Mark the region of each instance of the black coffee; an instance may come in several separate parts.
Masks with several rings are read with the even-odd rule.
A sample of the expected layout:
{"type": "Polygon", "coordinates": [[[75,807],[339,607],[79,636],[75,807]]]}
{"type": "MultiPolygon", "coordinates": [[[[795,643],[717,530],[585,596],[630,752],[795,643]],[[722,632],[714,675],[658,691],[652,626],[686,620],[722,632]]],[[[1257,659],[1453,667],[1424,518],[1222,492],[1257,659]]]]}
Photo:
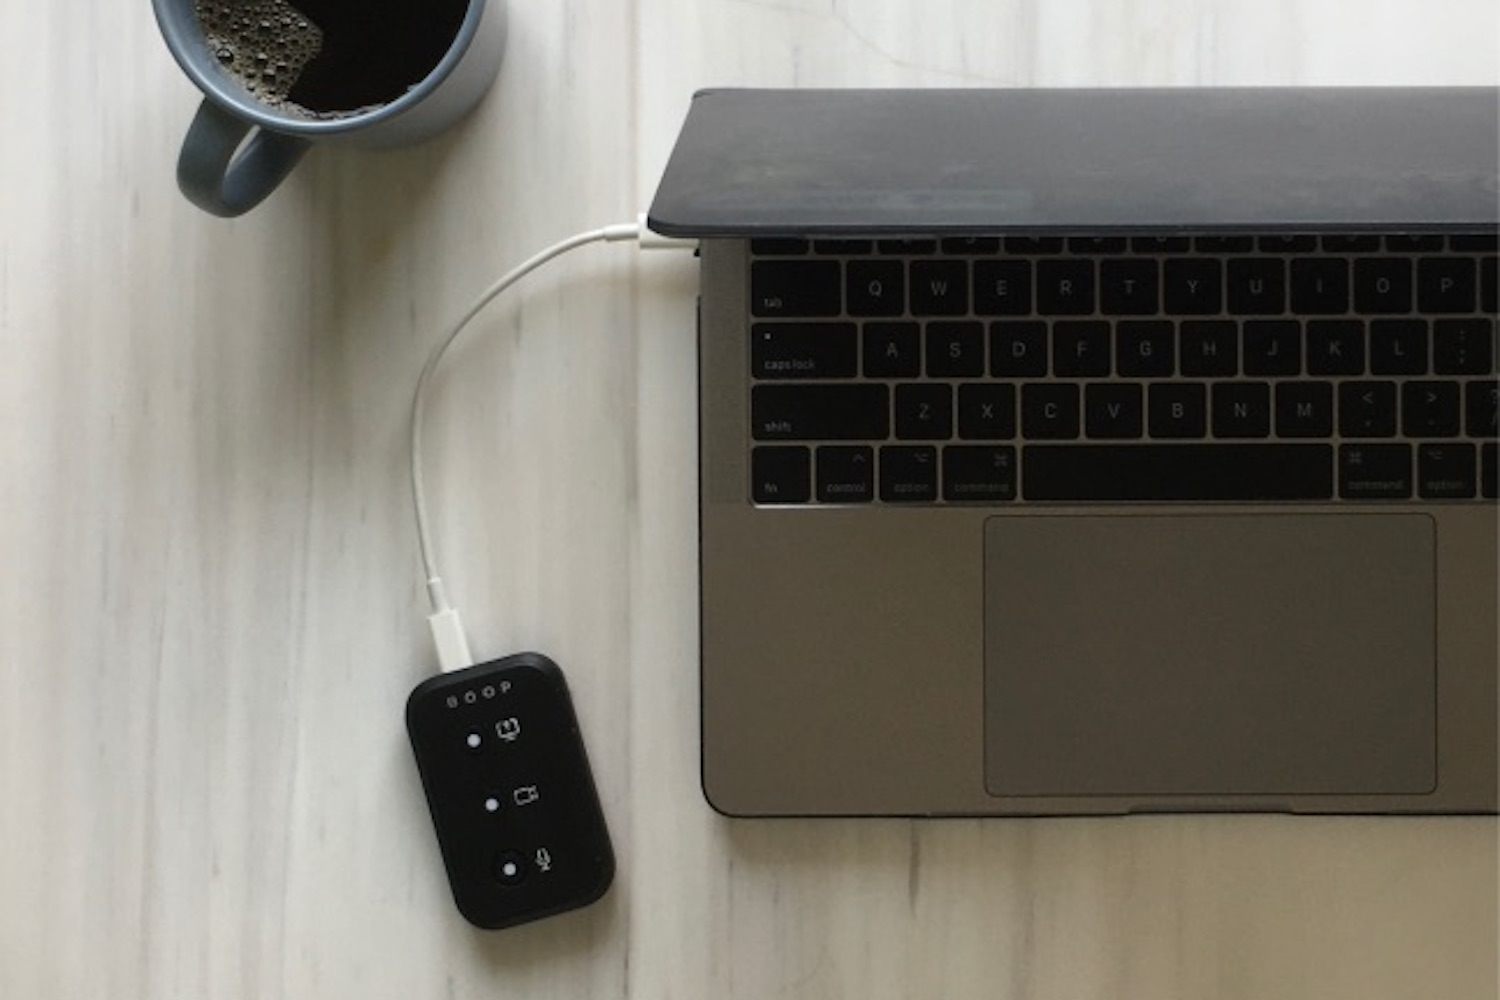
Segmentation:
{"type": "Polygon", "coordinates": [[[225,69],[262,102],[286,110],[290,89],[307,65],[317,56],[323,45],[323,32],[286,0],[196,0],[195,11],[209,46],[225,69]]]}
{"type": "Polygon", "coordinates": [[[224,67],[262,101],[281,110],[322,118],[351,114],[394,101],[426,77],[438,64],[458,33],[471,0],[197,0],[196,9],[205,33],[224,67]]]}

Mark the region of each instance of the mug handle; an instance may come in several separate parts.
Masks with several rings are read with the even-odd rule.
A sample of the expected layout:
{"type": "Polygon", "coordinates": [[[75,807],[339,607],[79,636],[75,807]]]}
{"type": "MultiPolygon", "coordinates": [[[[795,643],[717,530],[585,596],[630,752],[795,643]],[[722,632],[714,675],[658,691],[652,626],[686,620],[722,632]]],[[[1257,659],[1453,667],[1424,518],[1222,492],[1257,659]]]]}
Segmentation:
{"type": "Polygon", "coordinates": [[[203,210],[220,217],[233,217],[245,213],[266,198],[291,171],[309,147],[308,140],[260,129],[234,116],[205,99],[201,103],[184,139],[177,167],[178,185],[188,199],[203,210]],[[256,133],[245,141],[253,128],[256,133]]]}

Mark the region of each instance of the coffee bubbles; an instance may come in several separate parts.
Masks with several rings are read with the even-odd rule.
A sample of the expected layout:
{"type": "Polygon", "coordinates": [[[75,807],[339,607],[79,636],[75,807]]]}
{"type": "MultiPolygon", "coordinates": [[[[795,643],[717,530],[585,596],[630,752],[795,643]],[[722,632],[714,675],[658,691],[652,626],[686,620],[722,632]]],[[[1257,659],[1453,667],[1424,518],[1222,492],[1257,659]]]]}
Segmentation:
{"type": "Polygon", "coordinates": [[[289,99],[290,92],[303,71],[323,48],[323,32],[288,0],[196,0],[195,9],[209,46],[225,70],[260,101],[273,108],[309,117],[318,117],[289,99]]]}
{"type": "Polygon", "coordinates": [[[358,115],[398,99],[431,73],[452,45],[469,8],[471,0],[194,0],[194,8],[205,38],[224,70],[263,104],[276,111],[311,119],[335,119],[358,115]]]}

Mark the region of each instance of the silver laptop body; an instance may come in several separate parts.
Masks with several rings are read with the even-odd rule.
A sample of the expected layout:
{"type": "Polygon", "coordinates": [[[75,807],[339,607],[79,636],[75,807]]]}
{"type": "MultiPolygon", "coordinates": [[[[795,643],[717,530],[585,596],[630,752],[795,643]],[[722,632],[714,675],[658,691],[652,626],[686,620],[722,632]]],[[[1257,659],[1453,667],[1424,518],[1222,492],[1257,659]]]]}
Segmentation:
{"type": "Polygon", "coordinates": [[[1337,813],[1495,812],[1497,800],[1497,535],[1495,428],[1496,92],[1488,89],[1150,91],[707,91],[697,95],[649,216],[654,230],[701,239],[700,366],[702,779],[710,804],[731,815],[1018,815],[1230,810],[1337,813]]]}

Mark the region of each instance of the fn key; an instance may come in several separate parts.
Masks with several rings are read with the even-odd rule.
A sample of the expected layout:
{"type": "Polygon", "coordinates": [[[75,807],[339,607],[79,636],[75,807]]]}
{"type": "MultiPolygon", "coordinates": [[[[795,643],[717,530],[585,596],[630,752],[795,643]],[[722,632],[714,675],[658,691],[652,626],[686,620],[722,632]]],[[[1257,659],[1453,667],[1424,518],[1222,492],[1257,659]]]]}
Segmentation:
{"type": "Polygon", "coordinates": [[[811,491],[810,458],[809,449],[802,446],[758,446],[751,450],[751,491],[753,503],[762,504],[797,504],[809,502],[811,491]]]}

